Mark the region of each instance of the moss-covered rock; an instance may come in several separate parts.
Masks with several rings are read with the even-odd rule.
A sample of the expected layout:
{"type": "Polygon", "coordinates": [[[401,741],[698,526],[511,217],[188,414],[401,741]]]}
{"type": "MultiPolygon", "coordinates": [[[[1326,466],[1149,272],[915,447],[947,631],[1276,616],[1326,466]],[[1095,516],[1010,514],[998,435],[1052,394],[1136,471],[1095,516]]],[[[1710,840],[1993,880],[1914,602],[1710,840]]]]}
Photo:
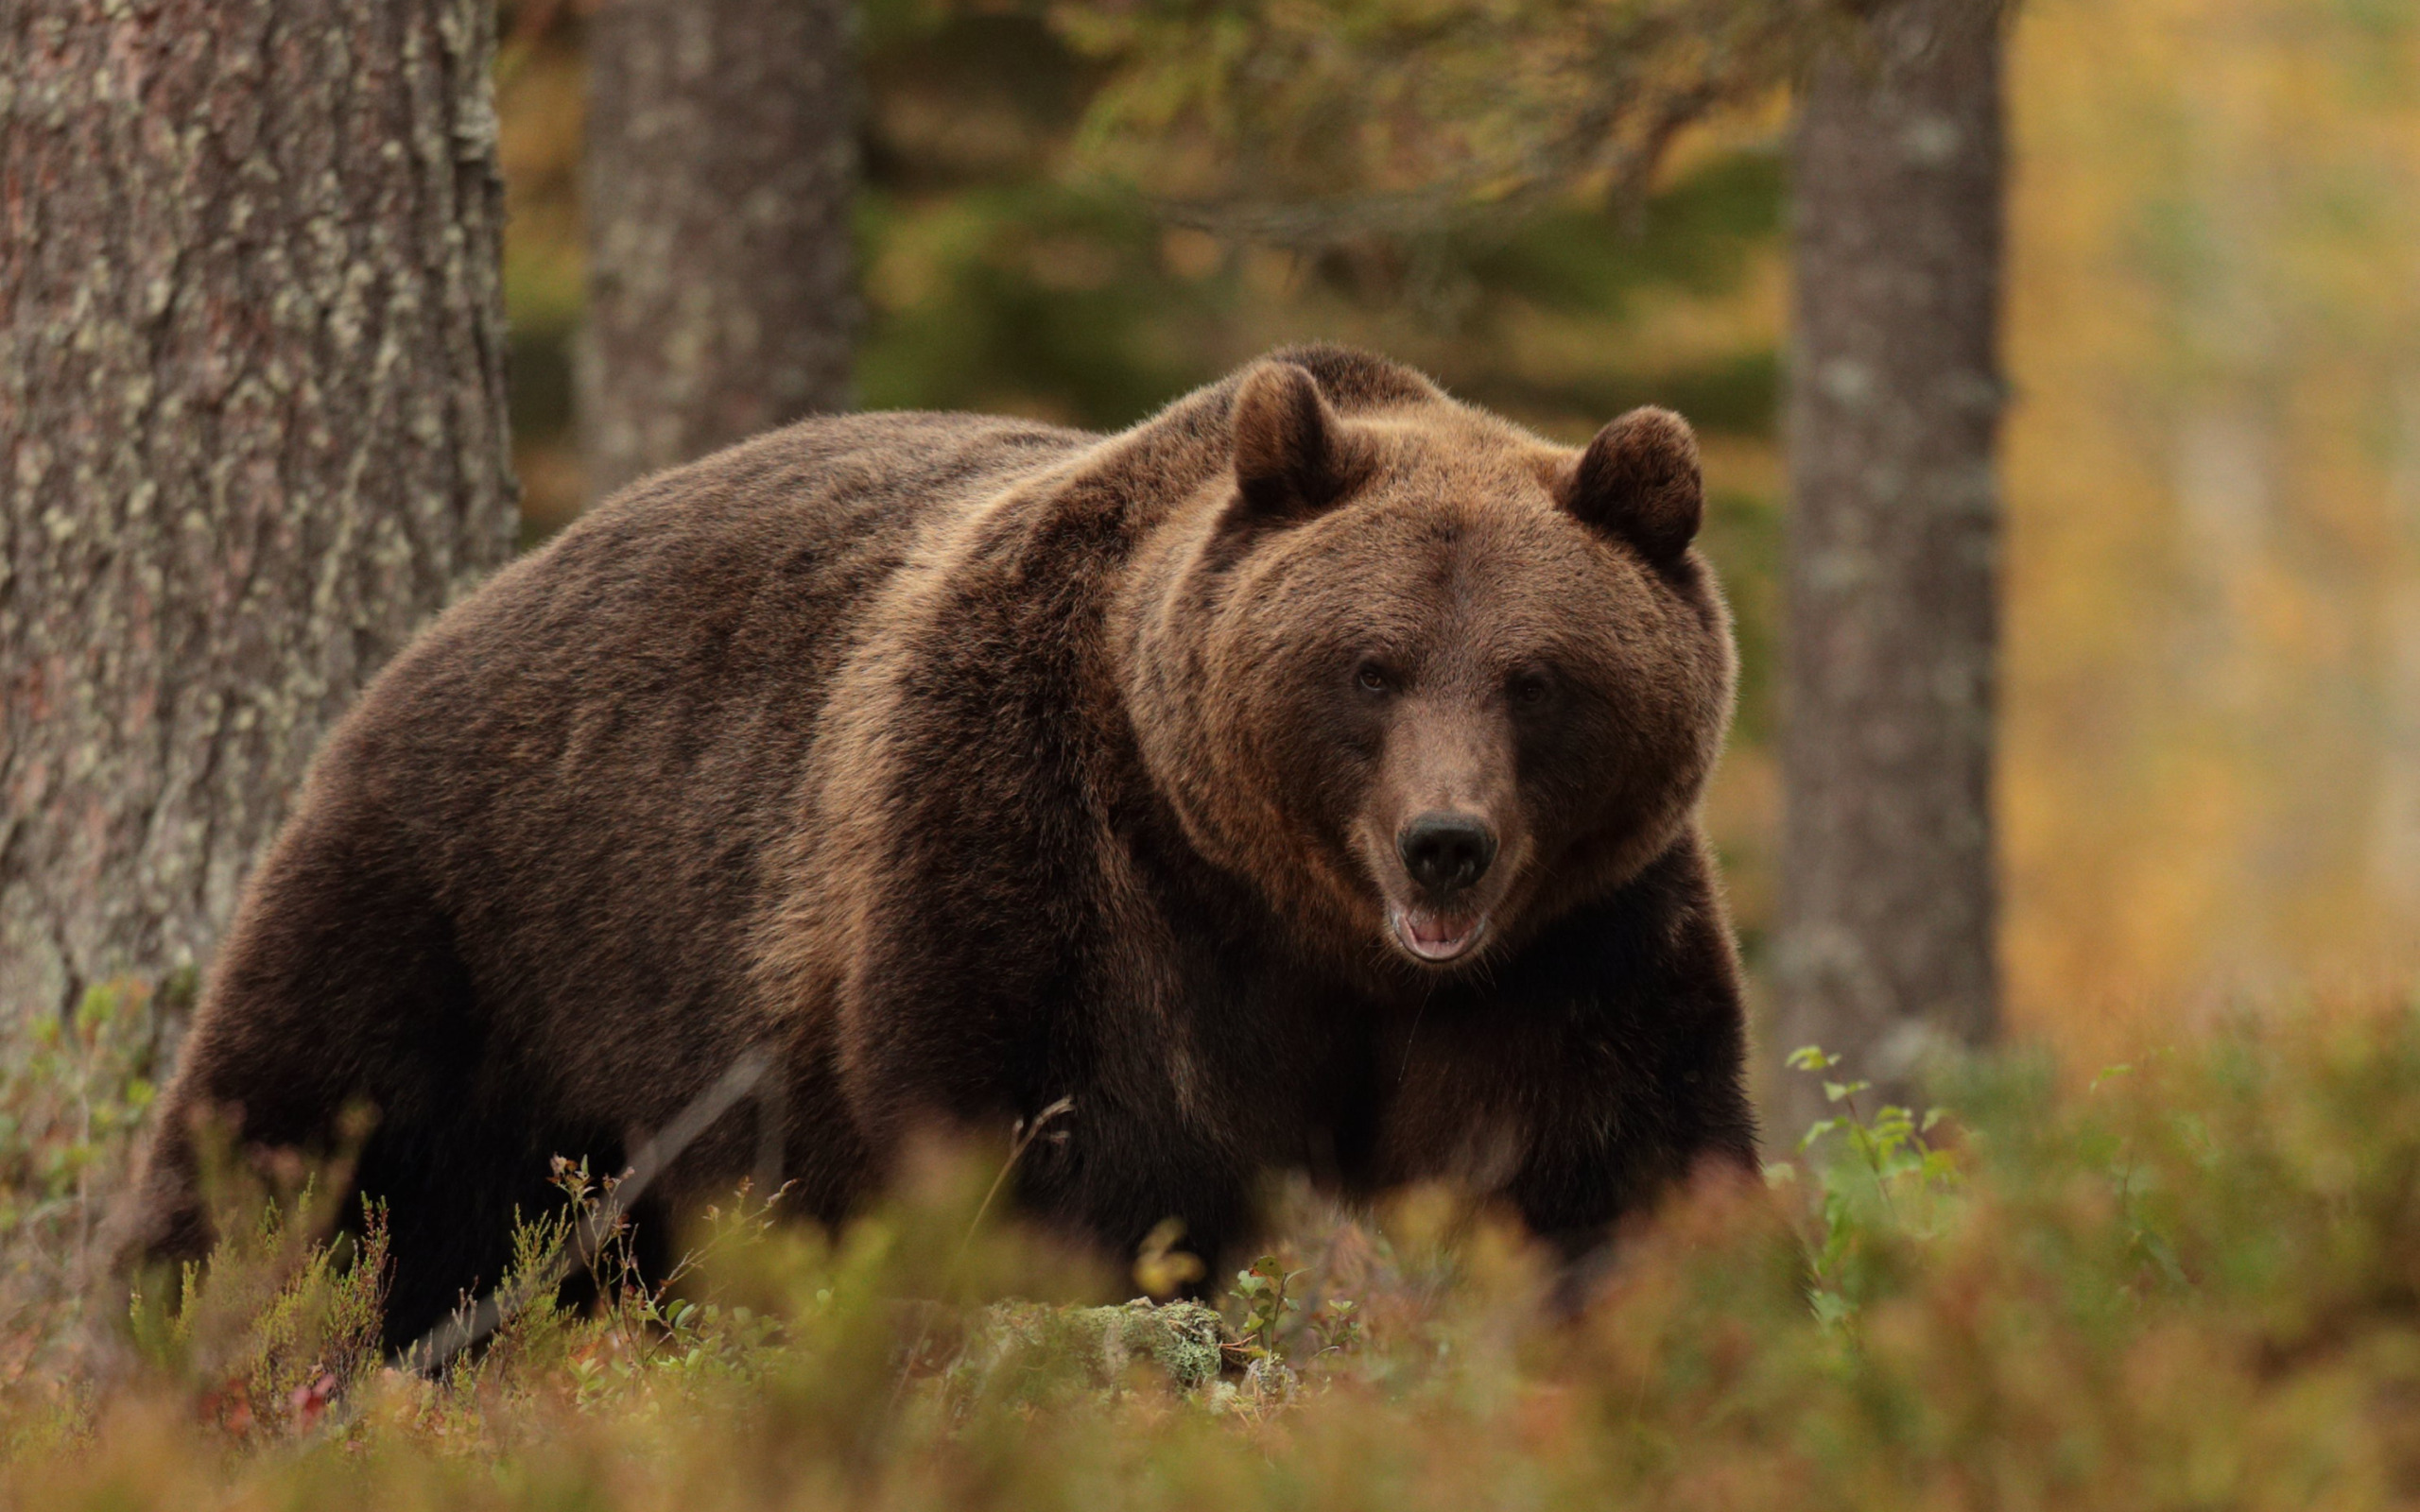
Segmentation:
{"type": "Polygon", "coordinates": [[[1180,1389],[1197,1389],[1219,1374],[1224,1327],[1219,1313],[1197,1301],[1159,1304],[1139,1297],[1119,1307],[1068,1307],[1008,1301],[985,1308],[966,1333],[963,1349],[950,1372],[956,1383],[969,1390],[1026,1392],[1052,1382],[1104,1389],[1125,1383],[1138,1365],[1152,1368],[1180,1389]]]}

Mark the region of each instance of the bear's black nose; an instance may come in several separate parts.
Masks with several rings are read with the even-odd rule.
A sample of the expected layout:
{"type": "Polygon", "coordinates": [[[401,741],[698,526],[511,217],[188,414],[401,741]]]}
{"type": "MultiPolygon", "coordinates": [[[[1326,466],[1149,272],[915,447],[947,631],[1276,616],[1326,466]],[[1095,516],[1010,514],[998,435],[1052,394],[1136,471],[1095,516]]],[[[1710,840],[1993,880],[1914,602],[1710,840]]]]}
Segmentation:
{"type": "Polygon", "coordinates": [[[1494,858],[1498,841],[1487,822],[1472,815],[1437,811],[1420,815],[1406,824],[1398,833],[1398,850],[1412,879],[1435,895],[1449,896],[1474,885],[1485,874],[1494,858]]]}

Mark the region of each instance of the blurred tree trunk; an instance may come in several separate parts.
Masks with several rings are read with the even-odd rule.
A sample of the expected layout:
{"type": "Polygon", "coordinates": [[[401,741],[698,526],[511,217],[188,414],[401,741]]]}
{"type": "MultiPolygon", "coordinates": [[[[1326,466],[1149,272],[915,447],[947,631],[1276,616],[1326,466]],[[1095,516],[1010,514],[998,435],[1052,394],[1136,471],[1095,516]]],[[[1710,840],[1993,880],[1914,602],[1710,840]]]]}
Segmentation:
{"type": "Polygon", "coordinates": [[[504,426],[491,0],[0,0],[0,1026],[68,1005],[86,986],[121,971],[156,979],[203,962],[247,873],[286,811],[315,745],[350,698],[433,610],[509,554],[515,515],[504,426]]]}
{"type": "Polygon", "coordinates": [[[579,374],[583,461],[590,498],[600,498],[630,481],[808,414],[847,405],[856,321],[851,217],[856,159],[851,8],[842,0],[603,0],[587,37],[591,78],[583,195],[588,224],[589,305],[579,374]]]}
{"type": "MultiPolygon", "coordinates": [[[[1793,146],[1795,304],[1788,415],[1791,495],[1784,744],[1785,823],[1775,980],[1777,1052],[1812,1042],[1845,1056],[1844,1074],[1874,1079],[1878,1098],[1903,1098],[1929,1044],[1985,1040],[1996,1031],[1994,850],[1990,808],[1996,617],[1995,443],[2003,399],[1996,337],[2003,222],[2002,20],[2000,0],[1880,0],[1812,67],[1800,97],[1793,146]]],[[[1784,1072],[1771,1133],[1792,1139],[1824,1106],[1811,1077],[1784,1072]]]]}

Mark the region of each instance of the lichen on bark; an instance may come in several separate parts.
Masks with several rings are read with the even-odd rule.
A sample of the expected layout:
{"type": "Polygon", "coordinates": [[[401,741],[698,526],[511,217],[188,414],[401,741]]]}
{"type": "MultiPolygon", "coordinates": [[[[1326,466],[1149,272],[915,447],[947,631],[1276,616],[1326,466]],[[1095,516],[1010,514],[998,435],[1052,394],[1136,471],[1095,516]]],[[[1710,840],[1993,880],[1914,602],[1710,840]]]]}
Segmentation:
{"type": "Polygon", "coordinates": [[[856,177],[856,99],[851,7],[842,0],[608,0],[596,9],[586,44],[591,78],[582,193],[588,230],[588,307],[578,369],[584,480],[591,497],[811,413],[847,406],[857,318],[851,220],[856,177]]]}
{"type": "MultiPolygon", "coordinates": [[[[1891,0],[1865,9],[1845,44],[1819,62],[1801,90],[1793,146],[1793,252],[1797,276],[1788,422],[1791,493],[1784,707],[1784,827],[1779,929],[1773,966],[1777,1050],[1818,1041],[1894,1099],[1931,1046],[1985,1040],[1996,1029],[1991,783],[1997,612],[1996,440],[2003,397],[1996,339],[2002,244],[2001,0],[1891,0]]],[[[1826,1109],[1806,1077],[1785,1076],[1772,1131],[1786,1141],[1826,1109]]]]}
{"type": "Polygon", "coordinates": [[[10,0],[0,8],[0,1027],[63,1008],[90,984],[122,972],[155,979],[205,961],[241,885],[287,809],[318,741],[354,695],[424,619],[508,556],[516,518],[506,445],[498,248],[502,211],[490,80],[493,15],[483,0],[10,0]]]}

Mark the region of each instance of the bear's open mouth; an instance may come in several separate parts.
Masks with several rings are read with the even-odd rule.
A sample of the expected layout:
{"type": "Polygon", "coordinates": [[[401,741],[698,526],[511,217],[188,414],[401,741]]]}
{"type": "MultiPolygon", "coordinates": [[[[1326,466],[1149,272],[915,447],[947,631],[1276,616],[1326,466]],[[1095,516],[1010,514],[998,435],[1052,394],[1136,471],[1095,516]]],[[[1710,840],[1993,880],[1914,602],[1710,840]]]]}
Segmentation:
{"type": "Polygon", "coordinates": [[[1397,905],[1392,911],[1392,924],[1398,940],[1411,954],[1429,963],[1445,963],[1468,953],[1484,932],[1487,921],[1483,913],[1456,917],[1425,907],[1397,905]]]}

